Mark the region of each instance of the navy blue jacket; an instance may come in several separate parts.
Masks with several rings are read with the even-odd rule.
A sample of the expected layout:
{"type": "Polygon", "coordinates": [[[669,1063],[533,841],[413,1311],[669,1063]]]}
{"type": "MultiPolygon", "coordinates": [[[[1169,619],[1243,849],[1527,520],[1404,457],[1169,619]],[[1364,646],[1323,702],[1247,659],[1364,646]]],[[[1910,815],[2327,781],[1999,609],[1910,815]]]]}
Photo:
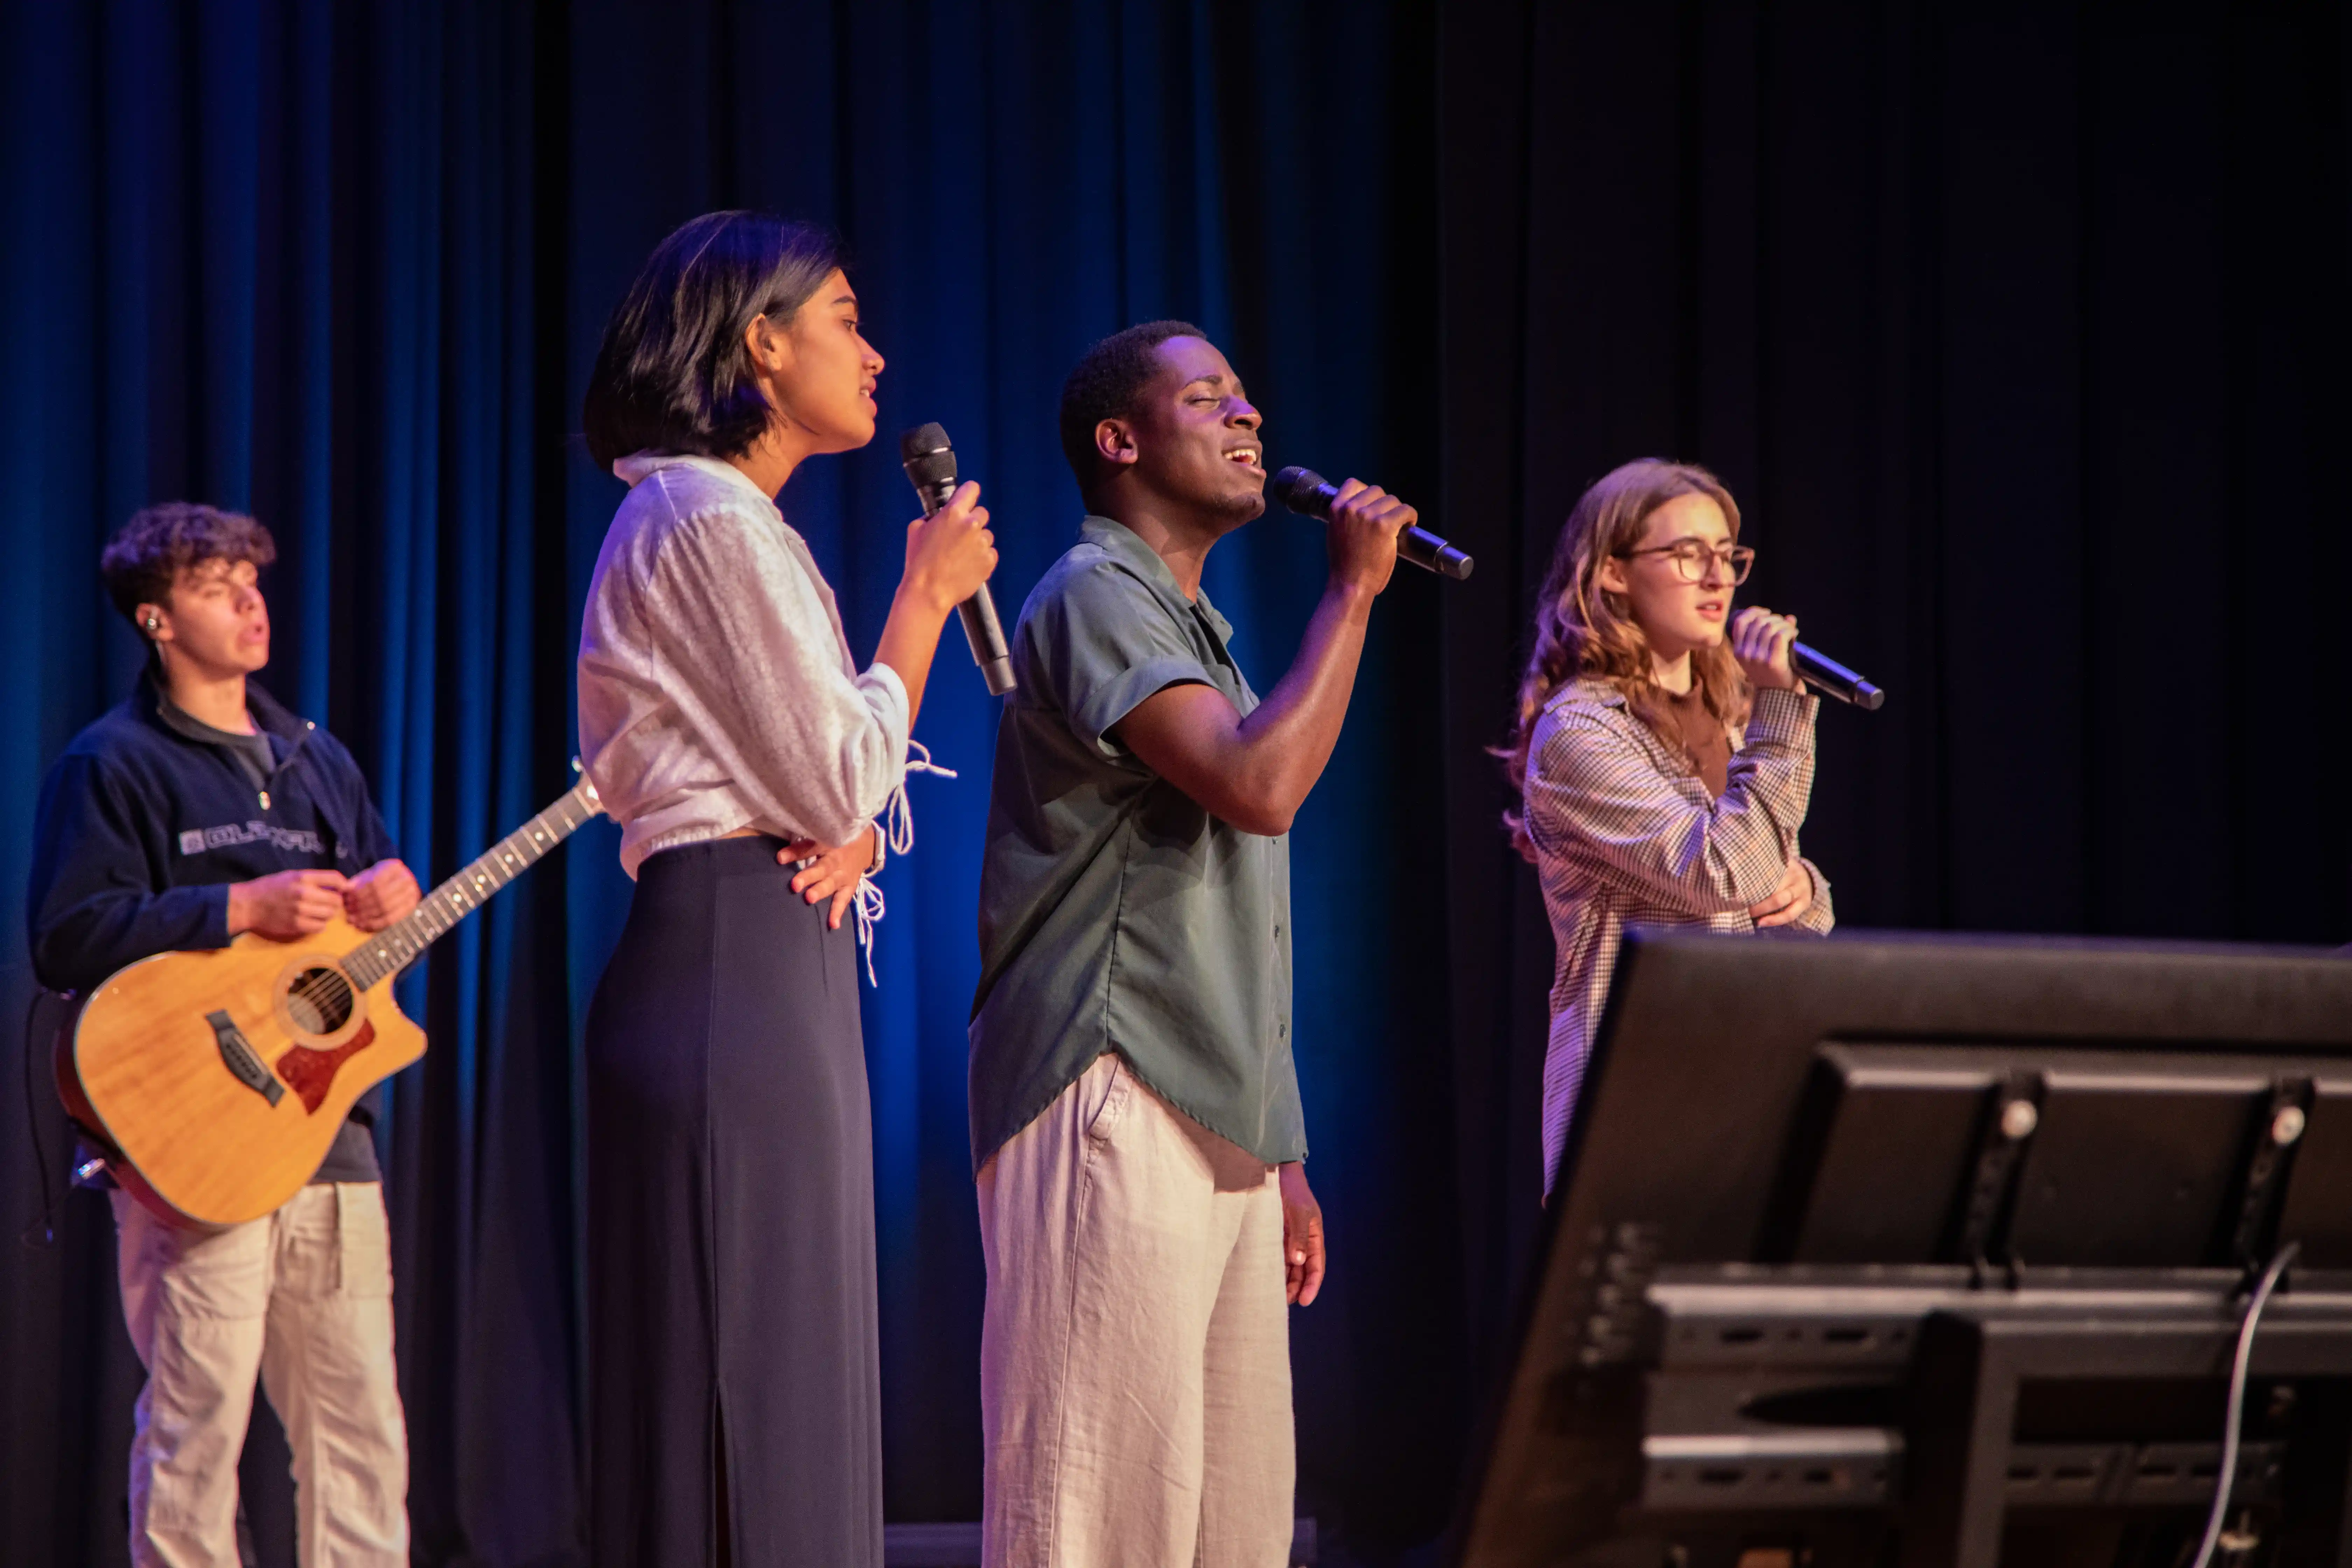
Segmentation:
{"type": "MultiPolygon", "coordinates": [[[[81,731],[49,770],[38,800],[27,916],[35,976],[50,990],[87,992],[131,962],[164,952],[227,946],[227,885],[291,869],[331,868],[351,876],[398,853],[353,760],[330,733],[296,716],[248,681],[248,708],[258,727],[270,735],[278,765],[260,791],[231,749],[183,733],[165,722],[152,678],[143,677],[131,697],[81,731]]],[[[373,1121],[381,1087],[362,1099],[356,1116],[373,1121]]]]}

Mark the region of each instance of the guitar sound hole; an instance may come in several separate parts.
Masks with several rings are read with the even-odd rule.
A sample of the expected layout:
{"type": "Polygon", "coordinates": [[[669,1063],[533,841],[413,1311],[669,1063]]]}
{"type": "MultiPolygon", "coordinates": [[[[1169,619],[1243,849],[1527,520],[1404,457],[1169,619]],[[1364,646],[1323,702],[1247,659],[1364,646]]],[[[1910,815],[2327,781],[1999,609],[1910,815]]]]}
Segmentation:
{"type": "Polygon", "coordinates": [[[303,972],[294,978],[285,999],[289,1016],[298,1030],[315,1035],[331,1035],[344,1026],[352,1015],[355,998],[349,981],[339,970],[317,966],[303,972]]]}

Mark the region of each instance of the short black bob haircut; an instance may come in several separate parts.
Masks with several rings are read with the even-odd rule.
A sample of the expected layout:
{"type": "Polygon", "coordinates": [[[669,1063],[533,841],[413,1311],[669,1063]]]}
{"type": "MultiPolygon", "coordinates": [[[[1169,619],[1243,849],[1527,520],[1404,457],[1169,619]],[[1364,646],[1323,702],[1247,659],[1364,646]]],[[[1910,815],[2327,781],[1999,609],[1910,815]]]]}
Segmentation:
{"type": "Polygon", "coordinates": [[[844,264],[841,244],[828,230],[763,213],[736,210],[708,213],[679,226],[655,248],[608,321],[588,384],[583,408],[584,435],[592,459],[608,472],[617,459],[645,448],[729,458],[748,452],[765,432],[772,412],[754,379],[744,335],[752,319],[764,314],[781,326],[844,264]]]}
{"type": "Polygon", "coordinates": [[[1163,320],[1137,324],[1104,339],[1089,349],[1066,378],[1059,405],[1059,429],[1063,448],[1082,496],[1091,496],[1106,468],[1095,445],[1095,430],[1104,419],[1129,417],[1139,395],[1160,368],[1156,350],[1170,339],[1186,335],[1210,341],[1201,328],[1183,321],[1163,320]]]}

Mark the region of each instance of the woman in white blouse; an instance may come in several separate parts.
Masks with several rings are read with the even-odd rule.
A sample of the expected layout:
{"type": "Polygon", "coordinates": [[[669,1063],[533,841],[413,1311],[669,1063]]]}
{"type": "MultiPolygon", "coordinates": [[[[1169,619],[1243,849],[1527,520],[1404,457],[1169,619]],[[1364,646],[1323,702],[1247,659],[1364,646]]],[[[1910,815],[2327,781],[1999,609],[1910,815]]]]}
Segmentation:
{"type": "Polygon", "coordinates": [[[871,1141],[853,943],[840,915],[881,854],[877,821],[904,778],[908,735],[946,616],[991,574],[997,560],[975,485],[908,531],[905,571],[872,665],[857,670],[830,589],[772,500],[802,459],[863,447],[874,435],[881,358],[865,340],[834,242],[821,230],[738,211],[698,217],[662,241],[612,315],[590,382],[583,420],[591,456],[632,486],[604,541],[585,605],[578,668],[581,736],[586,768],[623,832],[621,861],[637,881],[626,926],[593,1000],[586,1028],[590,1538],[593,1563],[879,1564],[881,1500],[871,1141]]]}

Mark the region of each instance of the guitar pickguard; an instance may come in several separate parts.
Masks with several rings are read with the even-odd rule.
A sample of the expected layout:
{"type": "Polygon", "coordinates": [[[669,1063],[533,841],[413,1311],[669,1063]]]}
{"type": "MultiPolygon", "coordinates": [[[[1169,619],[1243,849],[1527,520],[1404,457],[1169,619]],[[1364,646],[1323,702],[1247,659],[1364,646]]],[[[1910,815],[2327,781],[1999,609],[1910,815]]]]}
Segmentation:
{"type": "Polygon", "coordinates": [[[362,1022],[357,1031],[341,1045],[328,1051],[296,1044],[277,1062],[277,1075],[292,1087],[309,1112],[315,1113],[326,1098],[338,1069],[345,1060],[372,1044],[375,1037],[373,1023],[362,1022]]]}

